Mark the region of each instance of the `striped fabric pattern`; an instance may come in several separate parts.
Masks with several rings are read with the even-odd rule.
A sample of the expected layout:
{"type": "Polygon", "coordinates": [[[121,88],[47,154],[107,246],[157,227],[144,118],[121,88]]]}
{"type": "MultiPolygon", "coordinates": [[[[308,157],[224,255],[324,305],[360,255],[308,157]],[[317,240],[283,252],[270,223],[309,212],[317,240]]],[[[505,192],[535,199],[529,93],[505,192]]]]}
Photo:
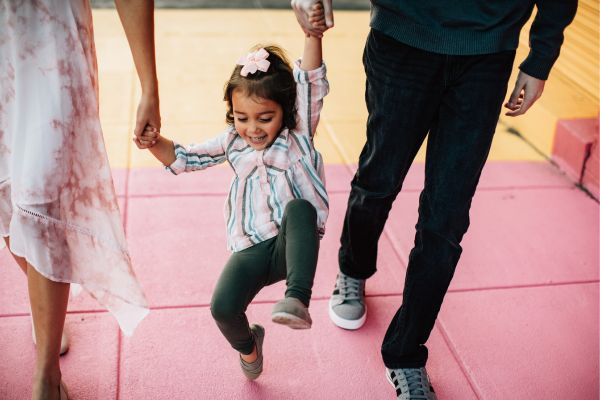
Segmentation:
{"type": "Polygon", "coordinates": [[[293,199],[300,198],[310,201],[316,208],[319,233],[324,234],[329,207],[328,195],[325,186],[324,168],[322,156],[314,147],[313,139],[319,119],[324,97],[329,91],[325,64],[310,72],[299,69],[300,62],[296,61],[293,72],[297,85],[297,127],[293,130],[283,129],[270,147],[257,152],[243,140],[232,125],[216,137],[200,144],[193,144],[187,147],[175,144],[176,161],[167,168],[175,174],[200,170],[228,161],[235,173],[224,209],[229,250],[237,252],[278,235],[286,203],[293,199]]]}

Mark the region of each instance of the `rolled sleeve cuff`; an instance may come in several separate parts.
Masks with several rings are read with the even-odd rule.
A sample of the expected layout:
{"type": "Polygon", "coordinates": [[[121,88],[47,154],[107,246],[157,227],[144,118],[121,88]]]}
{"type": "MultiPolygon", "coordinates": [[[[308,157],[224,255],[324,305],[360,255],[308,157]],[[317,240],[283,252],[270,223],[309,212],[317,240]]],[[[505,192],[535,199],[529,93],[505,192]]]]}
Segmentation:
{"type": "Polygon", "coordinates": [[[300,68],[301,59],[295,60],[293,74],[295,79],[297,83],[304,84],[309,83],[313,83],[317,81],[326,77],[326,66],[324,62],[318,68],[308,71],[306,71],[300,68]]]}
{"type": "Polygon", "coordinates": [[[186,149],[182,146],[174,142],[175,148],[175,153],[176,159],[171,165],[164,167],[169,171],[176,175],[177,175],[185,171],[186,167],[187,158],[187,154],[186,149]]]}

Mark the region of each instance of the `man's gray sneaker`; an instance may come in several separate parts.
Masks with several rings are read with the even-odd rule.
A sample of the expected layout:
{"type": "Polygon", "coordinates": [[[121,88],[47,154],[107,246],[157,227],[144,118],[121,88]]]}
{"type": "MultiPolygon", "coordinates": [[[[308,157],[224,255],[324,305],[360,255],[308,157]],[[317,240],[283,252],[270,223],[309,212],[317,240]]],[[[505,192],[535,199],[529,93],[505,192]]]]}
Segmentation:
{"type": "Polygon", "coordinates": [[[437,398],[428,376],[425,368],[420,368],[386,369],[386,376],[388,380],[394,387],[396,391],[397,400],[437,400],[437,398]]]}
{"type": "Polygon", "coordinates": [[[272,311],[272,321],[281,324],[288,326],[293,329],[309,329],[312,325],[312,321],[308,309],[299,299],[291,297],[287,297],[275,304],[272,311]]]}
{"type": "Polygon", "coordinates": [[[367,310],[365,302],[365,280],[361,279],[356,279],[339,272],[337,276],[334,290],[329,302],[329,316],[333,323],[339,327],[346,329],[353,330],[360,328],[365,323],[367,310]]]}
{"type": "Polygon", "coordinates": [[[248,379],[253,380],[257,379],[263,371],[263,358],[262,347],[264,339],[265,334],[265,330],[262,326],[257,324],[253,324],[250,328],[252,336],[254,337],[257,354],[257,358],[254,362],[250,363],[245,361],[240,357],[240,365],[244,374],[248,379]]]}

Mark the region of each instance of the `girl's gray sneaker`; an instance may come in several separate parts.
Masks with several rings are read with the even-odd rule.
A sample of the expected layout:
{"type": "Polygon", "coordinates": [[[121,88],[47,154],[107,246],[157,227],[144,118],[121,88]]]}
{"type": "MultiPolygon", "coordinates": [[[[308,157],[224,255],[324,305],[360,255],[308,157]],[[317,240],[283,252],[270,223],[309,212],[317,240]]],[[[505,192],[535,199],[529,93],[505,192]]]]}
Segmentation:
{"type": "Polygon", "coordinates": [[[257,379],[263,371],[263,355],[262,348],[265,334],[265,330],[262,326],[257,324],[253,324],[250,328],[252,336],[254,337],[257,354],[257,358],[254,362],[250,363],[245,361],[240,357],[240,365],[244,374],[248,379],[253,380],[257,379]]]}
{"type": "Polygon", "coordinates": [[[312,321],[307,307],[298,299],[291,297],[286,297],[274,305],[272,312],[272,320],[273,322],[285,325],[293,329],[309,329],[312,325],[312,321]]]}
{"type": "Polygon", "coordinates": [[[386,368],[386,376],[388,380],[394,387],[396,391],[397,400],[437,400],[437,398],[428,376],[425,367],[421,368],[412,368],[392,369],[386,368]]]}
{"type": "Polygon", "coordinates": [[[334,290],[329,302],[329,316],[333,323],[339,327],[351,330],[359,329],[365,323],[367,310],[365,302],[365,280],[353,278],[340,272],[337,276],[334,290]]]}

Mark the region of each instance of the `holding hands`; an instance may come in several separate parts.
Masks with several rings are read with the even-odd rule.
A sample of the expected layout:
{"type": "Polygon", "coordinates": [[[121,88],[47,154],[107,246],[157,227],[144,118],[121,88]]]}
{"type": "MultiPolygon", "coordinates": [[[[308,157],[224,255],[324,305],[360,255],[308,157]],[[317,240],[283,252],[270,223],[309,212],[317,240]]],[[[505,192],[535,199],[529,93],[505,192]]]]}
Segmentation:
{"type": "MultiPolygon", "coordinates": [[[[332,4],[332,0],[291,0],[291,5],[298,21],[300,25],[307,37],[311,37],[322,38],[324,32],[334,26],[332,4]]],[[[139,149],[151,149],[158,141],[162,142],[160,135],[160,130],[161,124],[159,107],[158,94],[147,96],[143,95],[137,110],[137,115],[133,141],[139,149]]]]}
{"type": "Polygon", "coordinates": [[[159,101],[158,94],[148,95],[143,94],[137,109],[136,121],[136,125],[134,129],[134,141],[138,148],[142,149],[146,149],[153,146],[159,135],[161,124],[159,101]]]}
{"type": "Polygon", "coordinates": [[[136,129],[136,135],[133,140],[136,145],[139,149],[147,149],[155,145],[160,136],[160,130],[150,125],[146,125],[146,126],[138,135],[138,131],[136,129]]]}
{"type": "Polygon", "coordinates": [[[332,3],[332,0],[292,0],[291,5],[295,13],[297,19],[301,27],[307,36],[312,36],[321,38],[326,30],[334,26],[332,3]]]}

